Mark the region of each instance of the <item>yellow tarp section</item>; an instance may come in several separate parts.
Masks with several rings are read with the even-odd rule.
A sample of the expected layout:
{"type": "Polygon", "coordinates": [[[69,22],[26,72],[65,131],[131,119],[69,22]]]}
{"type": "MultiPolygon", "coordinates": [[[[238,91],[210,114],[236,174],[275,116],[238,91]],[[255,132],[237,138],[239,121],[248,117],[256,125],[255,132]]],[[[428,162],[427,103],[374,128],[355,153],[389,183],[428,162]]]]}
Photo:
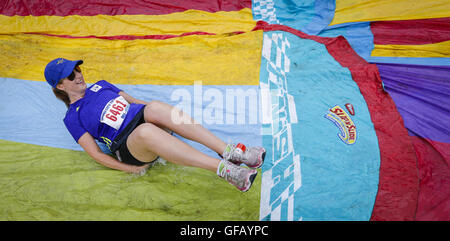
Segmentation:
{"type": "Polygon", "coordinates": [[[330,25],[333,25],[352,22],[371,21],[403,20],[437,18],[446,17],[450,16],[450,0],[427,0],[423,1],[399,0],[336,0],[336,6],[335,15],[330,25]]]}
{"type": "Polygon", "coordinates": [[[450,57],[450,41],[441,42],[441,43],[418,45],[376,45],[372,52],[372,56],[377,57],[443,57],[445,58],[450,57]]]}
{"type": "Polygon", "coordinates": [[[261,57],[262,39],[263,35],[262,31],[255,31],[236,35],[197,35],[173,38],[165,40],[108,40],[92,38],[74,39],[28,34],[6,35],[0,35],[0,61],[3,66],[0,70],[0,76],[28,80],[45,81],[43,73],[46,65],[50,60],[60,57],[74,60],[81,59],[85,61],[82,67],[86,82],[91,83],[104,79],[115,84],[131,84],[191,85],[196,81],[201,81],[205,85],[259,85],[259,74],[261,57]]]}
{"type": "Polygon", "coordinates": [[[72,15],[63,17],[59,16],[8,16],[0,15],[0,33],[6,34],[25,33],[41,33],[57,35],[86,36],[94,35],[99,36],[135,35],[141,36],[146,35],[178,35],[183,33],[200,31],[219,34],[240,31],[248,32],[254,28],[256,23],[252,17],[251,9],[245,8],[239,11],[223,12],[210,13],[196,10],[190,10],[183,12],[164,15],[116,15],[112,16],[108,15],[84,16],[72,15]]]}

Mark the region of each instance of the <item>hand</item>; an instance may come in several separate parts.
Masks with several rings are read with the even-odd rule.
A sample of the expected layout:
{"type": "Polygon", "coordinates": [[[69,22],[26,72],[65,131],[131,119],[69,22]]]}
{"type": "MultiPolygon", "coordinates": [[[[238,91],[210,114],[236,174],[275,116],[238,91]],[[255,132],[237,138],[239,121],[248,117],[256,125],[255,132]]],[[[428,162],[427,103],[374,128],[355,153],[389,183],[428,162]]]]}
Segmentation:
{"type": "Polygon", "coordinates": [[[151,163],[147,164],[146,164],[142,166],[133,166],[132,173],[135,174],[139,175],[143,175],[145,174],[147,170],[150,166],[151,163]]]}

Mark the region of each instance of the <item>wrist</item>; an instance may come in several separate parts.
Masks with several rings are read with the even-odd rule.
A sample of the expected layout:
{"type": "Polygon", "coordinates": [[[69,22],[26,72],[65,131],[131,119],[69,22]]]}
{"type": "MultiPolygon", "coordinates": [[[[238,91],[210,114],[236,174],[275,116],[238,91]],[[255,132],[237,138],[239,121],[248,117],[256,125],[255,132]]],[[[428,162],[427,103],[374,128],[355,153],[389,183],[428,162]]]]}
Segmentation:
{"type": "Polygon", "coordinates": [[[138,172],[140,171],[139,167],[134,165],[130,165],[131,167],[130,168],[130,172],[134,174],[140,173],[138,172]]]}

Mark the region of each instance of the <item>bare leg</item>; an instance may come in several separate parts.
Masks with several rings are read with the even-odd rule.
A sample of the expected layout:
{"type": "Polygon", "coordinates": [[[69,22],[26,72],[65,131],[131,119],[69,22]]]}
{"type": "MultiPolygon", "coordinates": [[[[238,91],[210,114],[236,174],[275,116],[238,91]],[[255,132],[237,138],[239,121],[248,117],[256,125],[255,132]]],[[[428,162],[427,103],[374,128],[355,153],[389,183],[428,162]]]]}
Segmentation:
{"type": "Polygon", "coordinates": [[[197,123],[188,115],[175,107],[165,103],[158,101],[151,101],[146,105],[144,112],[145,122],[151,123],[167,128],[182,136],[186,138],[200,143],[206,146],[220,154],[222,154],[225,149],[227,144],[217,137],[212,133],[197,123]],[[181,118],[175,120],[173,119],[172,113],[174,113],[181,118]]]}
{"type": "Polygon", "coordinates": [[[216,172],[218,165],[221,160],[211,157],[195,149],[186,143],[171,135],[154,124],[150,123],[145,123],[138,126],[130,135],[127,141],[127,145],[132,155],[139,160],[143,162],[149,162],[153,160],[155,153],[170,162],[181,165],[197,167],[216,172]]]}

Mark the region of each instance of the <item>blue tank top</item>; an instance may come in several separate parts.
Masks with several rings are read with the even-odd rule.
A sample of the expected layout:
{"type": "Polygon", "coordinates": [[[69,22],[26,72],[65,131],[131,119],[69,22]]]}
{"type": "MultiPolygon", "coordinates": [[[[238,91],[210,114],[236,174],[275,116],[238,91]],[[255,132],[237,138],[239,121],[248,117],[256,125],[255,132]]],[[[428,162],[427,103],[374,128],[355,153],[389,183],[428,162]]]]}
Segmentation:
{"type": "Polygon", "coordinates": [[[85,96],[69,106],[69,108],[64,119],[65,126],[77,143],[82,135],[87,132],[97,140],[106,144],[110,148],[113,140],[133,118],[145,105],[140,104],[128,103],[123,97],[119,95],[120,89],[104,80],[101,80],[86,89],[85,96]]]}

